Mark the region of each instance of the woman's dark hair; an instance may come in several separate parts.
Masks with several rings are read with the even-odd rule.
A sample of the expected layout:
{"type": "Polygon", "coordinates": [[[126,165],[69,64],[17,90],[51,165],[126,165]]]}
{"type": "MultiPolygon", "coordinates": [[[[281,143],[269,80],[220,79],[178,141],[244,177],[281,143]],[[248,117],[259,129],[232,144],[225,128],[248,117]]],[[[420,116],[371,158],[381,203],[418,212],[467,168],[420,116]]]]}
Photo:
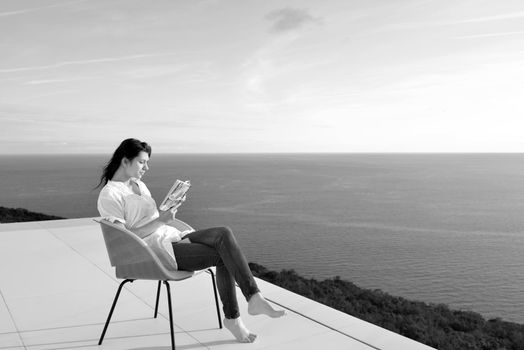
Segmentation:
{"type": "Polygon", "coordinates": [[[138,156],[140,152],[147,152],[150,157],[151,155],[151,146],[145,142],[142,142],[138,140],[133,138],[129,138],[121,142],[121,143],[115,151],[111,159],[105,166],[102,173],[99,184],[95,188],[95,189],[107,184],[108,181],[111,180],[115,173],[118,169],[120,165],[123,158],[131,160],[138,156]]]}

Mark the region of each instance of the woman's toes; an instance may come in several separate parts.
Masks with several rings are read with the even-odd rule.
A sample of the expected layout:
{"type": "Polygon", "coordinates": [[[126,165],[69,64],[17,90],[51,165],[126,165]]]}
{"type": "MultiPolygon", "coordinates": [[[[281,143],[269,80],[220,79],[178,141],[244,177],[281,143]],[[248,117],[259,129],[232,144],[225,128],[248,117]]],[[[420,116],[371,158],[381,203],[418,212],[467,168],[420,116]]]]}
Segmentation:
{"type": "Polygon", "coordinates": [[[240,317],[236,319],[224,319],[224,325],[235,337],[239,342],[246,343],[250,343],[254,341],[256,337],[256,335],[249,332],[249,331],[245,326],[242,321],[240,317]]]}

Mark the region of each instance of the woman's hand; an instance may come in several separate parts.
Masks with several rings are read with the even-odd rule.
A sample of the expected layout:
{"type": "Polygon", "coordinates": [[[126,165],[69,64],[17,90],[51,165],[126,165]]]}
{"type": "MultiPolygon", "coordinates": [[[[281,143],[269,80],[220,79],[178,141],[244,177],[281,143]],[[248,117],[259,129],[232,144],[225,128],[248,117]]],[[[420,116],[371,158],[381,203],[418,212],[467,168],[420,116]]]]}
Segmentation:
{"type": "Polygon", "coordinates": [[[159,216],[158,220],[165,224],[169,224],[171,223],[175,220],[175,216],[177,211],[177,209],[175,208],[164,211],[159,211],[159,216]]]}
{"type": "Polygon", "coordinates": [[[184,201],[185,203],[186,197],[186,196],[185,194],[182,198],[174,200],[174,207],[178,208],[184,201]]]}

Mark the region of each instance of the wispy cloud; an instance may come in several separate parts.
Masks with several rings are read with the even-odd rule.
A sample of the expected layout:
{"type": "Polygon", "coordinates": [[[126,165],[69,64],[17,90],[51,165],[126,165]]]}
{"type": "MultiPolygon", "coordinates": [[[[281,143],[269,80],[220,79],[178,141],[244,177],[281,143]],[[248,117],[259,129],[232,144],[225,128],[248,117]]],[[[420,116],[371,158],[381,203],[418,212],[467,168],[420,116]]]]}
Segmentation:
{"type": "MultiPolygon", "coordinates": [[[[121,122],[120,118],[116,115],[108,120],[107,115],[102,115],[82,110],[81,111],[68,108],[61,109],[30,105],[20,103],[16,103],[5,104],[0,102],[0,120],[4,123],[14,125],[21,125],[27,127],[27,129],[35,129],[35,125],[39,126],[44,125],[51,127],[59,127],[63,125],[79,125],[88,126],[94,122],[98,123],[103,122],[108,124],[121,122]]],[[[58,91],[56,93],[66,93],[69,91],[58,91]]]]}
{"type": "Polygon", "coordinates": [[[130,55],[126,56],[105,58],[91,59],[71,61],[65,61],[52,64],[48,65],[37,66],[21,67],[12,68],[0,69],[0,73],[10,73],[41,70],[56,69],[61,68],[66,66],[83,65],[117,62],[124,61],[141,59],[146,58],[165,57],[178,55],[180,53],[155,53],[151,54],[146,54],[130,55]]]}
{"type": "Polygon", "coordinates": [[[462,36],[455,37],[455,39],[470,39],[485,38],[494,37],[509,36],[520,35],[524,35],[524,31],[516,31],[512,32],[488,33],[474,35],[470,35],[462,36]]]}
{"type": "Polygon", "coordinates": [[[468,19],[460,20],[452,22],[450,22],[450,24],[471,23],[483,22],[494,21],[513,19],[524,18],[524,12],[516,12],[514,13],[500,14],[498,15],[481,17],[468,19]]]}
{"type": "Polygon", "coordinates": [[[405,29],[426,28],[452,26],[463,24],[483,23],[488,22],[503,21],[519,19],[524,18],[524,12],[514,12],[512,13],[501,14],[490,16],[485,16],[473,18],[459,19],[447,20],[435,21],[417,22],[413,22],[397,23],[382,29],[384,31],[389,31],[392,29],[398,29],[402,30],[405,29]]]}
{"type": "Polygon", "coordinates": [[[157,65],[155,66],[150,66],[137,68],[123,72],[122,74],[127,77],[133,79],[139,79],[152,78],[174,74],[178,73],[185,70],[189,65],[157,65]]]}
{"type": "Polygon", "coordinates": [[[274,32],[285,32],[293,30],[304,26],[311,23],[321,23],[320,19],[316,18],[309,14],[306,10],[300,9],[286,8],[282,8],[284,9],[275,10],[269,13],[264,17],[272,23],[270,30],[274,32]]]}
{"type": "Polygon", "coordinates": [[[141,120],[136,123],[138,125],[144,125],[145,128],[161,128],[165,130],[178,130],[182,128],[184,129],[199,130],[215,130],[219,129],[234,130],[259,130],[265,126],[263,125],[253,124],[236,116],[225,113],[194,113],[182,112],[175,118],[167,120],[165,119],[141,120]]]}
{"type": "Polygon", "coordinates": [[[87,1],[88,0],[75,0],[77,1],[72,1],[54,4],[52,5],[36,7],[18,10],[2,12],[0,12],[0,17],[5,17],[24,14],[39,11],[45,9],[53,8],[71,5],[87,1]]]}
{"type": "Polygon", "coordinates": [[[20,104],[23,103],[53,96],[68,94],[75,92],[77,91],[75,90],[71,90],[67,89],[69,90],[54,90],[49,92],[33,95],[29,95],[19,98],[12,100],[13,104],[14,103],[20,104]]]}
{"type": "Polygon", "coordinates": [[[265,100],[267,92],[265,86],[268,80],[272,79],[284,72],[297,68],[300,64],[294,61],[292,65],[283,62],[280,58],[281,53],[288,47],[299,39],[302,34],[297,29],[313,23],[321,23],[320,19],[313,16],[306,10],[287,7],[269,12],[265,17],[271,24],[270,31],[281,35],[273,37],[250,56],[243,66],[244,85],[249,96],[248,106],[255,106],[266,108],[276,104],[265,100]]]}
{"type": "Polygon", "coordinates": [[[120,73],[123,76],[130,79],[146,79],[151,78],[164,77],[175,74],[182,75],[186,78],[182,81],[187,81],[191,80],[198,81],[207,81],[211,79],[214,74],[213,66],[212,62],[201,61],[203,62],[194,61],[196,62],[184,63],[159,64],[143,66],[132,69],[126,70],[120,73]]]}
{"type": "Polygon", "coordinates": [[[24,83],[23,85],[38,85],[49,84],[62,83],[66,83],[78,81],[82,81],[96,79],[93,77],[80,77],[78,78],[74,78],[54,79],[49,79],[31,80],[24,83]]]}

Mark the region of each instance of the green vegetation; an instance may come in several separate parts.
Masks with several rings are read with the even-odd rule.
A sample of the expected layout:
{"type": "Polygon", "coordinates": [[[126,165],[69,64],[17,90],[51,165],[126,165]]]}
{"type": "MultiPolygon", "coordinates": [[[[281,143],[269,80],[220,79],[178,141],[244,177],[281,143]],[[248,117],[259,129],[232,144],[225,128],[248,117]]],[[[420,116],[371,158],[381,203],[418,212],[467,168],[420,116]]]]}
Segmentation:
{"type": "Polygon", "coordinates": [[[50,220],[65,219],[61,217],[32,212],[22,208],[18,208],[14,209],[12,208],[8,208],[0,206],[0,223],[9,223],[18,222],[37,221],[50,220]]]}
{"type": "Polygon", "coordinates": [[[254,275],[264,280],[358,318],[364,320],[440,350],[524,350],[524,325],[495,319],[486,320],[476,312],[451,310],[448,306],[441,304],[431,304],[415,301],[410,301],[400,297],[392,296],[380,290],[363,289],[348,281],[343,280],[337,277],[320,281],[299,276],[294,270],[271,271],[260,265],[250,262],[250,267],[254,275]]]}

